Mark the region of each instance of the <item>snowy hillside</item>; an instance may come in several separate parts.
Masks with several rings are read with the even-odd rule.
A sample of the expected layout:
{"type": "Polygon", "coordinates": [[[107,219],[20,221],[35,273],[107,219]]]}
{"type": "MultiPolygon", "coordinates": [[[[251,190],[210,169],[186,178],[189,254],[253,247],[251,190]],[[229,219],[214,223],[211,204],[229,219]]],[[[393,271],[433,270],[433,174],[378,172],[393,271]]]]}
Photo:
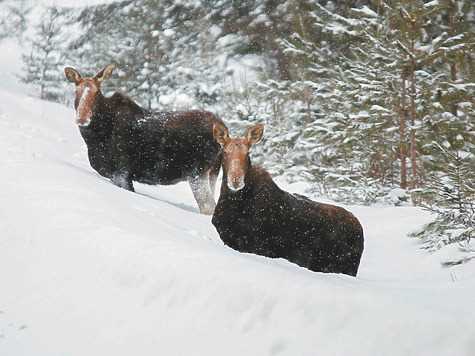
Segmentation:
{"type": "Polygon", "coordinates": [[[414,208],[350,208],[362,221],[366,235],[366,245],[358,278],[309,272],[285,261],[237,253],[222,244],[208,217],[198,214],[191,192],[185,183],[170,187],[137,185],[137,194],[117,188],[89,168],[85,146],[73,121],[73,112],[69,108],[37,100],[0,86],[0,155],[2,183],[0,214],[0,355],[16,356],[21,355],[49,356],[58,355],[360,355],[473,355],[475,351],[475,314],[474,310],[475,272],[473,263],[451,270],[441,268],[439,256],[424,253],[405,235],[430,220],[426,213],[414,208]]]}

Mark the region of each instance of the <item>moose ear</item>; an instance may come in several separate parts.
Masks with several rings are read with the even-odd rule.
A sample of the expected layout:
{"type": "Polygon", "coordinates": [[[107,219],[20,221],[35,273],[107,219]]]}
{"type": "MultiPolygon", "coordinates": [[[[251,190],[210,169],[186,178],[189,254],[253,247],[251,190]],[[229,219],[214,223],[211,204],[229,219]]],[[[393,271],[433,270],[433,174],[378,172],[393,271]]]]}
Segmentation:
{"type": "Polygon", "coordinates": [[[81,76],[78,71],[71,67],[65,67],[64,72],[67,79],[69,81],[76,84],[80,81],[81,77],[81,76]]]}
{"type": "Polygon", "coordinates": [[[213,135],[215,140],[222,146],[224,146],[226,142],[229,138],[229,132],[227,128],[224,124],[220,123],[215,123],[213,126],[213,135]]]}
{"type": "Polygon", "coordinates": [[[257,143],[261,141],[263,135],[264,129],[264,125],[262,124],[257,124],[248,128],[246,131],[245,137],[246,137],[250,144],[251,145],[257,144],[257,143]]]}
{"type": "Polygon", "coordinates": [[[110,64],[108,65],[96,74],[95,78],[100,82],[101,82],[111,77],[113,71],[116,67],[115,64],[110,64]]]}

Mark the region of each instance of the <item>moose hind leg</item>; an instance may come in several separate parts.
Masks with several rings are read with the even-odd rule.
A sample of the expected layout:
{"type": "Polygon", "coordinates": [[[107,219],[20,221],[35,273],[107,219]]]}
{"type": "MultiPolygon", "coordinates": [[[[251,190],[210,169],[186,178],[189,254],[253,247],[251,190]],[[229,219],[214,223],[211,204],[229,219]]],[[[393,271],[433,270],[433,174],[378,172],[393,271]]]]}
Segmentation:
{"type": "Polygon", "coordinates": [[[222,153],[219,153],[218,157],[214,163],[213,164],[209,171],[209,184],[212,195],[214,198],[216,184],[221,167],[222,161],[222,153]]]}
{"type": "Polygon", "coordinates": [[[216,184],[218,178],[220,167],[219,165],[218,168],[219,169],[212,168],[209,172],[209,184],[211,193],[213,198],[214,198],[215,194],[215,190],[216,184]]]}
{"type": "Polygon", "coordinates": [[[206,172],[199,176],[191,177],[188,179],[191,189],[199,207],[200,213],[207,215],[212,215],[214,211],[216,205],[214,199],[213,194],[211,193],[209,181],[209,172],[206,172]]]}

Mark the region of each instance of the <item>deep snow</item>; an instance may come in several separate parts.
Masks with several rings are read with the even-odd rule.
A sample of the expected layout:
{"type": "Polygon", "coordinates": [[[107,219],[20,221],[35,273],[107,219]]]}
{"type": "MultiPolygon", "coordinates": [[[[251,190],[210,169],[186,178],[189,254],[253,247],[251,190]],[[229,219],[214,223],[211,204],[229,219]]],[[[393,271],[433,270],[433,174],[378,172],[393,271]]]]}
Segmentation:
{"type": "MultiPolygon", "coordinates": [[[[425,253],[407,234],[431,220],[427,213],[415,208],[367,207],[348,207],[362,222],[367,237],[359,277],[314,273],[285,261],[238,253],[223,246],[208,217],[199,215],[189,187],[185,183],[169,187],[136,185],[136,194],[117,188],[89,168],[85,147],[74,123],[74,111],[63,106],[34,99],[23,94],[24,88],[8,79],[0,85],[0,171],[2,185],[0,211],[0,355],[70,356],[137,355],[413,355],[475,355],[475,316],[473,298],[475,290],[475,263],[449,268],[441,268],[442,255],[425,253]]],[[[289,190],[300,191],[302,186],[286,186],[289,190]]]]}

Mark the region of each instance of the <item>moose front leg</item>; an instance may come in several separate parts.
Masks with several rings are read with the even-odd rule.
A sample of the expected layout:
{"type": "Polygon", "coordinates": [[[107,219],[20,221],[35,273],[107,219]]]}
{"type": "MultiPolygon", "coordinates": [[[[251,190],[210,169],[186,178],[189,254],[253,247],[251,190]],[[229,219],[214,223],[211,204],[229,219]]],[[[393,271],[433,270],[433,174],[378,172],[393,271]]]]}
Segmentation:
{"type": "Polygon", "coordinates": [[[111,180],[113,184],[117,186],[134,192],[134,189],[132,180],[132,176],[130,168],[130,158],[128,153],[129,151],[126,142],[127,142],[126,137],[115,133],[112,138],[112,164],[113,168],[111,180]]]}
{"type": "Polygon", "coordinates": [[[133,182],[132,181],[131,176],[129,172],[124,170],[116,170],[112,175],[111,180],[113,184],[124,189],[134,192],[133,182]]]}
{"type": "Polygon", "coordinates": [[[200,175],[188,178],[191,189],[199,207],[200,213],[207,215],[212,215],[214,211],[216,203],[210,190],[209,177],[209,172],[205,172],[200,175]]]}

